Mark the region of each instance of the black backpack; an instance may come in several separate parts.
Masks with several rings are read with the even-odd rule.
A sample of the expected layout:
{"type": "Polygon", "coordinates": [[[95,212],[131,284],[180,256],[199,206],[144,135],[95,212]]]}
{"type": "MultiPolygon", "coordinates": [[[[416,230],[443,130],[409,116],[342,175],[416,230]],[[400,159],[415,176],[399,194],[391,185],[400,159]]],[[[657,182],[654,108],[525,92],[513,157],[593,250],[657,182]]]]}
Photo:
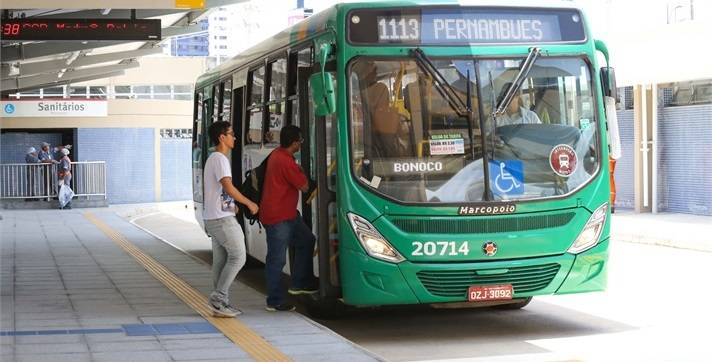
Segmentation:
{"type": "MultiPolygon", "coordinates": [[[[259,205],[261,198],[267,167],[267,163],[269,158],[269,154],[256,168],[246,171],[244,182],[240,185],[239,190],[242,195],[259,205]]],[[[242,214],[249,220],[251,225],[258,220],[258,214],[252,214],[249,209],[244,204],[238,203],[242,214]]]]}

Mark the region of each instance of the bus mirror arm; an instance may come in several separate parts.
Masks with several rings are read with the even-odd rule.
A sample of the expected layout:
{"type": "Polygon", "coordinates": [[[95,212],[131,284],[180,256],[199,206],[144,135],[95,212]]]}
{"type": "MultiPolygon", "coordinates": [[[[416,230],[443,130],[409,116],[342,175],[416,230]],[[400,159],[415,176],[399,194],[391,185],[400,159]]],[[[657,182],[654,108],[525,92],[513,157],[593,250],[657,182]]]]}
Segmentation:
{"type": "Polygon", "coordinates": [[[321,44],[318,55],[321,65],[320,72],[312,74],[309,81],[312,91],[312,99],[315,105],[314,112],[316,116],[325,116],[336,112],[336,101],[334,85],[334,77],[332,73],[326,71],[326,64],[328,59],[332,52],[333,48],[331,44],[321,44]]]}

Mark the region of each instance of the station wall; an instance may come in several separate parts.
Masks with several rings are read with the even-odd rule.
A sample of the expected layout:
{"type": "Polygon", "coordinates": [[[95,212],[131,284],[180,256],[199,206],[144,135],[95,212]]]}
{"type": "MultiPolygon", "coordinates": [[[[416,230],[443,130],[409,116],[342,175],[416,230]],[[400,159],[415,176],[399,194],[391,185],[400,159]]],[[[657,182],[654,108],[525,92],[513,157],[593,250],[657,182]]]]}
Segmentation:
{"type": "Polygon", "coordinates": [[[62,143],[62,135],[58,133],[40,133],[18,132],[3,132],[0,141],[0,163],[25,163],[25,158],[26,152],[29,147],[34,147],[39,152],[42,142],[47,142],[54,146],[62,143]]]}
{"type": "Polygon", "coordinates": [[[634,201],[635,196],[634,177],[634,110],[626,110],[618,111],[619,134],[620,134],[622,150],[622,156],[617,162],[614,174],[616,186],[616,200],[615,205],[616,209],[633,209],[635,204],[634,201]]]}
{"type": "Polygon", "coordinates": [[[662,108],[659,112],[658,131],[658,207],[662,211],[712,216],[712,105],[673,107],[662,108]]]}

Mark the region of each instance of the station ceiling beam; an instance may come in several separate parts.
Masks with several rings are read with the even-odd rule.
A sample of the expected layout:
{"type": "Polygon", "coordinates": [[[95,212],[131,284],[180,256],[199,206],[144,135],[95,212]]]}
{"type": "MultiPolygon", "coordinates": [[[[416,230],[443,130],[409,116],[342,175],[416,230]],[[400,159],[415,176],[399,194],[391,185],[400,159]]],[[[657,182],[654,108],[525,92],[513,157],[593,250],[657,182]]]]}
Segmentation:
{"type": "Polygon", "coordinates": [[[3,63],[23,60],[71,52],[91,49],[116,45],[127,43],[127,41],[87,41],[83,42],[43,42],[25,43],[8,46],[3,46],[0,52],[0,59],[3,63]]]}
{"type": "MultiPolygon", "coordinates": [[[[69,64],[70,58],[52,60],[28,63],[19,63],[17,71],[23,76],[53,72],[68,68],[76,68],[110,62],[134,58],[160,53],[163,50],[159,47],[141,49],[94,55],[80,55],[69,64]]],[[[3,66],[1,74],[3,79],[10,77],[10,68],[3,66]]]]}
{"type": "Polygon", "coordinates": [[[25,77],[18,77],[1,80],[0,87],[4,91],[14,91],[50,86],[63,81],[76,82],[76,79],[97,76],[118,71],[123,71],[127,69],[135,68],[140,65],[136,60],[126,63],[88,68],[76,70],[71,70],[64,72],[60,79],[59,75],[61,72],[37,75],[25,77]]]}

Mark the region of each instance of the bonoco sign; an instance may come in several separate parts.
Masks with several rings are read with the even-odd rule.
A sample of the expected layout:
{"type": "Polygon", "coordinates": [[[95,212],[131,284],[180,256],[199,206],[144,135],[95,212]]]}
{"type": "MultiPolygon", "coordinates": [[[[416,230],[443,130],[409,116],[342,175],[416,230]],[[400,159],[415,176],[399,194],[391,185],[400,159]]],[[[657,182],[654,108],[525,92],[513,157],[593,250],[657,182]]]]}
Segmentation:
{"type": "Polygon", "coordinates": [[[106,100],[61,100],[43,99],[41,100],[30,100],[2,101],[2,117],[105,117],[109,114],[106,100]]]}

